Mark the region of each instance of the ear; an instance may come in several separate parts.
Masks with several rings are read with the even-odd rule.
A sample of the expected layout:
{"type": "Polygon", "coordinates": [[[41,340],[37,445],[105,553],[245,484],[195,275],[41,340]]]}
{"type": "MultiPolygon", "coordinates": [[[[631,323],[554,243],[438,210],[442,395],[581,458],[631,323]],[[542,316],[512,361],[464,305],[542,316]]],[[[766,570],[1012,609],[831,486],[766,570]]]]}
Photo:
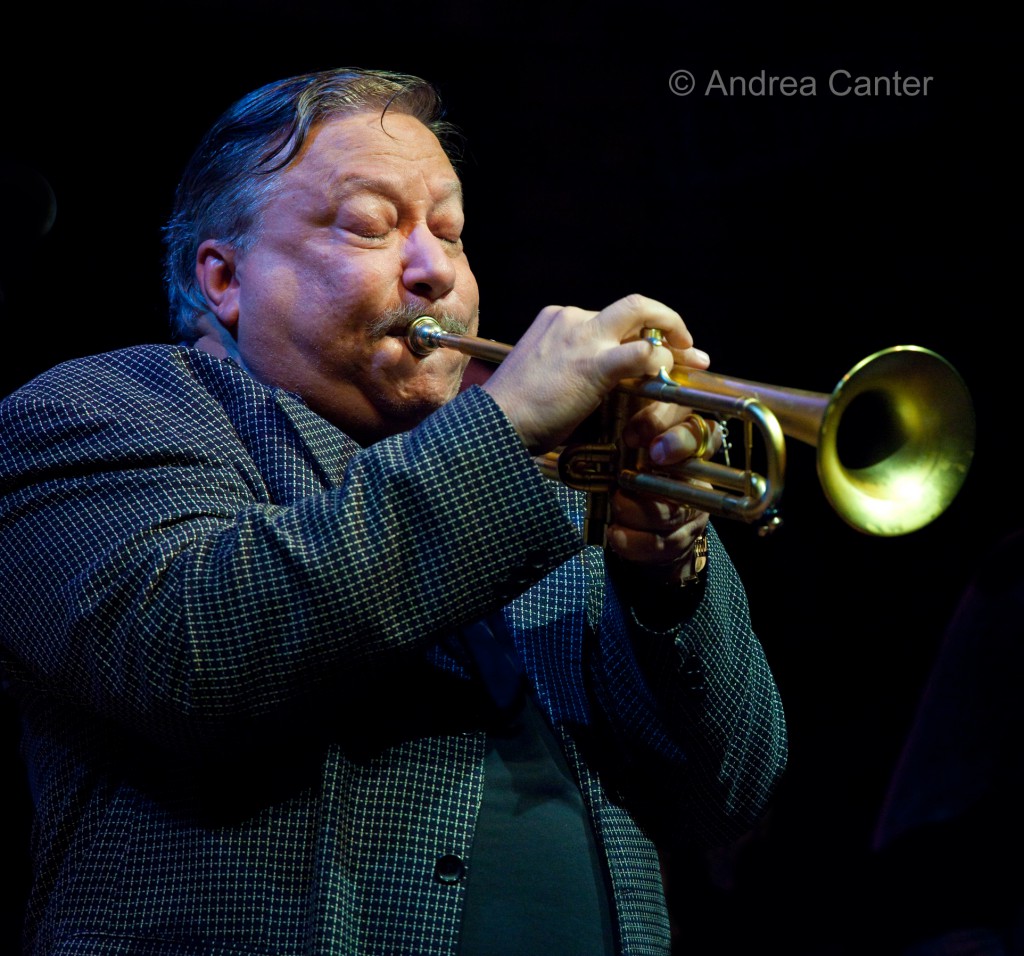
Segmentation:
{"type": "Polygon", "coordinates": [[[239,313],[239,286],[235,271],[236,253],[234,247],[214,240],[205,240],[199,247],[197,255],[196,268],[197,281],[210,307],[211,312],[222,326],[233,333],[236,329],[239,313]]]}

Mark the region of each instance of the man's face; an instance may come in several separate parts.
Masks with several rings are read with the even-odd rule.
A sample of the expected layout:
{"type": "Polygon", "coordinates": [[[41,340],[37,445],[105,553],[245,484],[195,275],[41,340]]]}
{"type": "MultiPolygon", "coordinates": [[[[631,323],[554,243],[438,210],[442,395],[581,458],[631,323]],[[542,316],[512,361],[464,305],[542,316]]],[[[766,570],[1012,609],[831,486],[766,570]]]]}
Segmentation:
{"type": "Polygon", "coordinates": [[[236,258],[237,338],[241,360],[258,379],[299,393],[311,407],[365,444],[411,427],[456,394],[468,358],[443,348],[423,358],[414,356],[401,336],[408,319],[388,318],[392,310],[409,309],[416,314],[449,315],[464,322],[470,334],[477,334],[478,288],[462,246],[463,213],[459,181],[437,138],[417,119],[401,114],[362,113],[329,120],[313,130],[298,157],[280,175],[282,181],[265,208],[263,230],[254,248],[236,258]]]}

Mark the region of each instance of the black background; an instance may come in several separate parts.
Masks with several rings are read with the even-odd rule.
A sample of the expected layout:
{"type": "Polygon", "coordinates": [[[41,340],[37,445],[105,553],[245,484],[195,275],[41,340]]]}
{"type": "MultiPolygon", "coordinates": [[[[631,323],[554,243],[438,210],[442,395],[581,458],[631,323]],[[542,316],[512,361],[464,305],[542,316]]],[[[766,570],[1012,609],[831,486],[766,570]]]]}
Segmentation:
{"type": "MultiPolygon", "coordinates": [[[[682,866],[676,915],[695,952],[742,953],[757,947],[794,954],[855,953],[876,932],[870,832],[943,629],[982,552],[1019,521],[1013,467],[1017,441],[1011,401],[1021,338],[1011,287],[1010,229],[1016,225],[1015,54],[1008,25],[983,6],[914,15],[854,8],[783,15],[771,6],[656,5],[494,4],[478,9],[414,7],[224,1],[213,7],[162,4],[26,11],[22,25],[5,28],[2,223],[0,392],[5,393],[58,360],[132,343],[167,340],[160,274],[160,235],[178,173],[203,129],[235,98],[268,80],[317,68],[354,65],[418,73],[438,83],[452,120],[466,133],[467,248],[481,287],[484,334],[512,343],[542,306],[556,302],[596,309],[638,291],[678,308],[719,371],[771,384],[828,392],[857,360],[891,344],[918,344],[939,352],[958,369],[971,391],[978,417],[977,451],[967,482],[952,506],[929,527],[900,538],[871,538],[846,526],[828,507],[817,482],[813,449],[790,441],[782,531],[765,540],[737,522],[715,522],[748,586],[754,621],[781,687],[791,732],[791,767],[763,828],[733,853],[682,866]],[[836,96],[827,81],[836,69],[856,75],[932,77],[927,96],[836,96]],[[815,95],[724,95],[706,88],[715,69],[724,77],[814,77],[815,95]],[[681,68],[693,72],[698,88],[687,97],[672,93],[668,77],[681,68]],[[40,235],[46,205],[35,177],[43,176],[57,200],[53,226],[40,235]]],[[[4,735],[7,812],[1,864],[21,886],[29,816],[12,729],[4,735]]],[[[19,898],[14,895],[3,920],[12,941],[19,898]]]]}

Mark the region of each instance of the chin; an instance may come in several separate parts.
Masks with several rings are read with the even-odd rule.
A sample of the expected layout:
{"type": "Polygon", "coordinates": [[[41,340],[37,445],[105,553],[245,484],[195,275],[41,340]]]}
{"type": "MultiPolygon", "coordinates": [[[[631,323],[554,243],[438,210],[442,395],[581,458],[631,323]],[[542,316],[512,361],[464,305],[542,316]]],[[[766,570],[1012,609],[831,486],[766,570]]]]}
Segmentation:
{"type": "Polygon", "coordinates": [[[457,385],[454,389],[441,393],[431,393],[409,398],[390,407],[387,412],[397,421],[408,422],[410,427],[420,423],[425,418],[442,407],[454,398],[458,391],[457,385]]]}
{"type": "Polygon", "coordinates": [[[431,366],[420,365],[416,376],[398,384],[392,395],[395,409],[405,406],[412,408],[430,407],[434,411],[453,398],[458,394],[468,359],[453,352],[442,356],[432,356],[428,359],[446,359],[444,365],[439,361],[431,366]]]}
{"type": "Polygon", "coordinates": [[[377,411],[377,421],[371,430],[372,434],[365,436],[375,440],[410,430],[422,423],[427,417],[442,407],[458,394],[458,383],[444,390],[433,389],[403,396],[381,396],[375,404],[377,411]]]}

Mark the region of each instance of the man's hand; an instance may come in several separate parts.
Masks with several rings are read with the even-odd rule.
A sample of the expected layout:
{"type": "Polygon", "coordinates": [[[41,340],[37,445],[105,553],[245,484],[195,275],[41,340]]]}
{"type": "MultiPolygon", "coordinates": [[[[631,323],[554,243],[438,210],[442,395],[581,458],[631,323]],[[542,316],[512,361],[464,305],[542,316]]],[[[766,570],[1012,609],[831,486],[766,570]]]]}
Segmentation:
{"type": "Polygon", "coordinates": [[[597,313],[573,307],[550,306],[541,311],[528,330],[483,386],[502,408],[534,456],[559,446],[623,379],[656,375],[661,367],[669,371],[677,360],[701,369],[710,363],[707,355],[693,347],[693,339],[678,313],[658,301],[631,294],[597,313]],[[665,345],[654,345],[638,337],[645,326],[663,331],[665,345]]]}
{"type": "MultiPolygon", "coordinates": [[[[656,580],[677,583],[694,572],[693,542],[704,534],[710,515],[676,501],[617,490],[611,499],[611,519],[607,531],[607,546],[623,560],[648,567],[656,580]]],[[[705,419],[708,435],[704,436],[693,418],[691,409],[668,403],[651,403],[635,415],[623,431],[621,438],[628,447],[645,447],[655,465],[666,466],[680,463],[699,453],[702,458],[710,458],[720,449],[723,435],[717,423],[705,419]]]]}

